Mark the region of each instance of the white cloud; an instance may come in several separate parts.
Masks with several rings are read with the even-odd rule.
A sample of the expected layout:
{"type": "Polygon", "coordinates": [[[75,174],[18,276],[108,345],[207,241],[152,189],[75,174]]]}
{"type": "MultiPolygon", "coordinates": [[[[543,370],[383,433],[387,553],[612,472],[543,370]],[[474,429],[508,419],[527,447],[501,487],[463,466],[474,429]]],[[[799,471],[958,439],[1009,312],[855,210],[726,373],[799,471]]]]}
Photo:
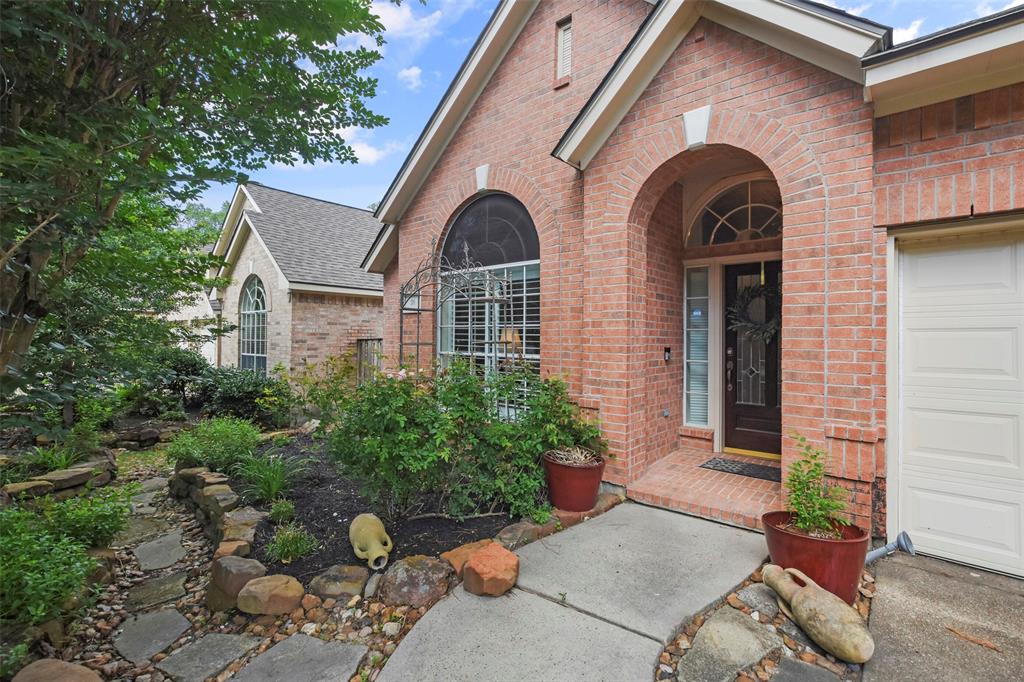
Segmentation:
{"type": "MultiPolygon", "coordinates": [[[[374,132],[358,128],[350,127],[338,129],[334,131],[337,136],[343,138],[355,153],[360,165],[372,166],[395,153],[400,152],[407,148],[407,144],[396,140],[390,140],[382,144],[374,144],[374,132]]],[[[332,167],[339,167],[343,165],[336,162],[325,162],[321,161],[313,164],[303,164],[297,157],[293,165],[281,162],[275,163],[273,167],[284,170],[311,170],[332,167]]]]}
{"type": "Polygon", "coordinates": [[[433,38],[437,33],[443,14],[442,10],[437,10],[428,14],[418,15],[412,9],[415,3],[404,3],[400,5],[395,5],[389,2],[372,2],[372,12],[378,16],[385,28],[385,40],[390,44],[404,43],[414,50],[417,49],[433,38]]]}
{"type": "Polygon", "coordinates": [[[409,90],[413,92],[418,92],[422,86],[422,69],[418,66],[412,66],[398,71],[397,76],[398,80],[409,90]]]}
{"type": "Polygon", "coordinates": [[[986,0],[977,4],[975,8],[976,16],[981,17],[989,15],[1015,7],[1024,5],[1024,0],[1012,0],[1000,6],[996,7],[986,0]]]}
{"type": "Polygon", "coordinates": [[[923,19],[915,19],[906,27],[893,29],[893,44],[899,44],[912,40],[918,37],[920,33],[920,29],[924,21],[923,19]]]}
{"type": "Polygon", "coordinates": [[[840,3],[835,0],[818,0],[823,4],[846,12],[855,16],[860,16],[872,6],[872,2],[866,2],[859,5],[849,6],[840,3]]]}

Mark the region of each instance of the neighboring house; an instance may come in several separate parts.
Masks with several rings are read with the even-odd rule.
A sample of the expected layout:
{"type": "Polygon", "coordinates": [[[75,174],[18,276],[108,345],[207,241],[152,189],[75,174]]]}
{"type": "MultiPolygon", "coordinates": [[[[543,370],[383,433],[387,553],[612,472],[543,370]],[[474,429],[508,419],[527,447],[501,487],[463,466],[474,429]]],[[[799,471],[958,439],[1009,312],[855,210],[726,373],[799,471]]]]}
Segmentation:
{"type": "Polygon", "coordinates": [[[178,343],[181,347],[197,351],[211,364],[216,364],[216,341],[210,328],[215,325],[216,314],[213,310],[210,299],[204,290],[196,294],[191,303],[180,310],[166,317],[170,320],[179,323],[188,327],[189,331],[197,339],[178,343]]]}
{"type": "Polygon", "coordinates": [[[224,324],[238,327],[218,340],[216,365],[244,367],[264,374],[279,365],[292,371],[364,347],[379,347],[382,331],[382,277],[362,271],[359,263],[380,227],[371,212],[280,190],[251,182],[237,187],[213,253],[224,257],[228,265],[215,275],[230,278],[229,286],[212,292],[211,299],[224,324]]]}
{"type": "Polygon", "coordinates": [[[755,528],[763,511],[782,506],[781,483],[702,468],[716,453],[736,466],[787,467],[798,455],[798,433],[830,454],[829,473],[850,492],[854,519],[880,537],[905,528],[923,552],[1024,576],[1024,7],[893,47],[891,28],[805,0],[502,1],[377,210],[384,226],[362,264],[385,277],[385,355],[409,357],[411,321],[438,330],[435,353],[486,357],[511,339],[548,374],[562,375],[581,406],[599,419],[614,454],[605,477],[636,500],[755,528]],[[515,304],[461,306],[478,325],[476,336],[449,332],[460,317],[419,298],[400,301],[400,291],[426,257],[468,254],[479,266],[513,282],[515,304]]]}

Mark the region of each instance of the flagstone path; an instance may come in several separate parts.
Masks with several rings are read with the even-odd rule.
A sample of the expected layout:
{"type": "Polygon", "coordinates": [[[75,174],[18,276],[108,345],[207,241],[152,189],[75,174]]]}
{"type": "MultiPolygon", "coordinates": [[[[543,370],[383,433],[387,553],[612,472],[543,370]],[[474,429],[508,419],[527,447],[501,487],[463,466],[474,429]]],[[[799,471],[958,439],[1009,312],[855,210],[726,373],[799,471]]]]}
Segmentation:
{"type": "Polygon", "coordinates": [[[232,674],[227,669],[265,642],[262,653],[257,652],[233,678],[245,682],[267,682],[279,680],[347,680],[355,674],[368,648],[355,643],[329,642],[299,633],[277,640],[267,648],[271,640],[248,635],[216,632],[193,632],[193,624],[174,603],[187,595],[186,584],[195,573],[186,562],[189,553],[183,530],[156,514],[167,501],[167,478],[155,477],[142,482],[142,492],[134,496],[129,526],[114,542],[114,546],[130,549],[143,573],[143,579],[128,590],[126,604],[129,614],[113,639],[113,647],[122,658],[138,666],[155,665],[155,672],[139,677],[148,680],[170,679],[179,682],[200,682],[213,677],[221,679],[232,674]],[[166,655],[166,650],[184,641],[183,645],[166,655]]]}

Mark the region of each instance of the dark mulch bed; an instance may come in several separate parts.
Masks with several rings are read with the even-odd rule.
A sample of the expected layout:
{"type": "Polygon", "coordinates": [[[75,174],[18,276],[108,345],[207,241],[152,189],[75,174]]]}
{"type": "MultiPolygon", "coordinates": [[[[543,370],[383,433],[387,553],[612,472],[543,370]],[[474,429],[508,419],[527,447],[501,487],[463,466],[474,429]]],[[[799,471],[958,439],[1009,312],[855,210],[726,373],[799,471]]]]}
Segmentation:
{"type": "MultiPolygon", "coordinates": [[[[286,565],[270,561],[262,551],[273,535],[274,525],[266,521],[257,528],[256,557],[267,566],[268,573],[283,573],[305,581],[331,566],[339,564],[366,564],[355,556],[348,539],[349,524],[358,514],[366,512],[379,513],[378,509],[361,496],[355,483],[339,474],[325,452],[323,443],[301,435],[276,451],[285,456],[314,459],[303,480],[294,486],[288,497],[295,505],[295,519],[317,538],[322,547],[315,553],[286,565]]],[[[384,524],[395,546],[388,563],[415,554],[436,555],[465,543],[493,537],[512,520],[507,514],[466,520],[462,522],[443,518],[428,518],[404,522],[395,526],[384,524]]],[[[232,485],[238,491],[242,486],[233,480],[232,485]]],[[[267,510],[266,506],[255,504],[257,508],[267,510]]]]}

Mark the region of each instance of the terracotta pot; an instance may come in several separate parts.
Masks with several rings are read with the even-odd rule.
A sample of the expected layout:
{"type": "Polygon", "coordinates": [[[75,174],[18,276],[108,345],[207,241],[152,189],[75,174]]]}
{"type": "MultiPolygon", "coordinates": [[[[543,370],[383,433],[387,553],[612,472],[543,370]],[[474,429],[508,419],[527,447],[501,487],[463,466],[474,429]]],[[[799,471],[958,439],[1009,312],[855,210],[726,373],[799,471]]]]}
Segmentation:
{"type": "Polygon", "coordinates": [[[791,519],[791,512],[776,511],[763,514],[761,519],[772,563],[787,568],[795,568],[804,573],[820,586],[852,605],[857,593],[871,536],[864,530],[854,525],[840,526],[841,539],[823,539],[784,529],[791,519]]]}
{"type": "Polygon", "coordinates": [[[566,511],[583,512],[591,510],[596,506],[599,488],[605,467],[605,461],[602,457],[599,462],[583,466],[573,466],[551,461],[546,454],[543,461],[549,492],[550,501],[555,507],[566,511]]]}

